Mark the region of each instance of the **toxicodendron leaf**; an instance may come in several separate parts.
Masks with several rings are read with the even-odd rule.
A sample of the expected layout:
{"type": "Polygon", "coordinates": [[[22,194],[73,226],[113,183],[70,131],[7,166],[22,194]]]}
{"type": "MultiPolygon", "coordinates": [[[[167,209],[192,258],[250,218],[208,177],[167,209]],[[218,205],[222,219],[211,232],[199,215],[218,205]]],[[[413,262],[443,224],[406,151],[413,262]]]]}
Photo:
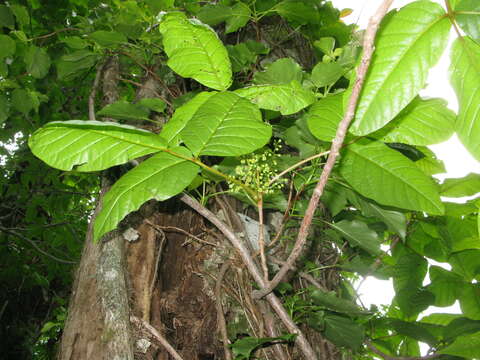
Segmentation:
{"type": "Polygon", "coordinates": [[[373,230],[369,228],[364,222],[356,220],[351,221],[345,220],[341,221],[330,225],[349,241],[350,244],[354,246],[358,246],[361,248],[374,255],[380,254],[380,240],[377,233],[373,230]]]}
{"type": "Polygon", "coordinates": [[[460,0],[455,7],[455,18],[458,23],[465,34],[469,36],[476,41],[480,43],[480,3],[475,0],[460,0]]]}
{"type": "Polygon", "coordinates": [[[226,156],[236,156],[251,152],[265,145],[270,139],[272,132],[271,126],[263,122],[260,111],[256,105],[232,92],[221,92],[210,96],[204,103],[200,105],[191,118],[185,125],[180,135],[182,139],[195,156],[203,155],[226,156]]]}
{"type": "Polygon", "coordinates": [[[335,315],[328,315],[324,317],[325,325],[324,336],[338,346],[342,346],[354,349],[359,348],[363,343],[365,336],[365,330],[363,326],[346,317],[335,315]]]}
{"type": "MultiPolygon", "coordinates": [[[[94,241],[98,240],[102,235],[115,228],[120,221],[129,213],[136,210],[145,202],[151,199],[155,199],[159,201],[165,200],[176,195],[186,188],[193,180],[197,175],[199,166],[189,161],[172,155],[168,153],[163,152],[157,154],[141,163],[123,176],[116,182],[104,197],[102,208],[95,221],[94,228],[94,241]]],[[[190,152],[184,148],[178,147],[171,150],[187,158],[191,157],[190,152]]]]}
{"type": "Polygon", "coordinates": [[[27,51],[24,57],[25,62],[27,71],[34,77],[39,79],[45,77],[49,70],[51,63],[50,57],[44,49],[35,46],[31,46],[27,51]]]}
{"type": "Polygon", "coordinates": [[[435,295],[435,301],[434,305],[439,307],[450,306],[455,302],[462,292],[462,288],[465,282],[461,276],[437,266],[430,266],[429,273],[431,283],[427,289],[435,295]]]}
{"type": "Polygon", "coordinates": [[[225,90],[230,87],[232,80],[232,73],[230,60],[226,49],[212,29],[197,20],[197,21],[187,19],[184,14],[175,12],[164,15],[160,24],[160,31],[163,36],[163,43],[164,49],[169,58],[167,64],[175,72],[184,77],[192,78],[204,85],[217,90],[225,90]]]}
{"type": "Polygon", "coordinates": [[[256,84],[269,84],[273,85],[288,84],[294,80],[301,82],[303,77],[302,70],[299,64],[290,58],[281,58],[270,64],[266,66],[266,70],[262,72],[258,72],[254,74],[253,81],[256,84]]]}
{"type": "Polygon", "coordinates": [[[480,46],[468,37],[457,38],[452,46],[451,56],[450,77],[451,83],[456,93],[459,103],[459,111],[456,126],[456,131],[460,140],[469,152],[478,160],[480,160],[480,46]]]}
{"type": "Polygon", "coordinates": [[[96,171],[101,170],[124,163],[132,159],[159,151],[166,147],[166,142],[159,136],[150,132],[130,126],[109,122],[73,120],[64,122],[51,122],[35,132],[29,139],[29,146],[34,154],[50,166],[67,171],[74,168],[79,171],[96,171]]]}
{"type": "Polygon", "coordinates": [[[314,136],[321,140],[331,142],[335,137],[338,125],[342,118],[343,114],[343,94],[340,93],[320,100],[312,105],[309,109],[307,115],[307,121],[309,129],[314,136]]]}
{"type": "Polygon", "coordinates": [[[303,88],[298,82],[295,80],[288,84],[276,85],[260,85],[252,86],[236,90],[235,93],[241,96],[249,99],[263,109],[278,111],[283,115],[288,115],[293,114],[303,109],[311,104],[315,101],[315,97],[313,93],[303,88]]]}
{"type": "Polygon", "coordinates": [[[471,173],[466,176],[461,178],[448,178],[441,184],[440,188],[440,192],[442,196],[449,197],[462,197],[471,196],[476,194],[480,192],[480,174],[471,173]]]}
{"type": "Polygon", "coordinates": [[[109,47],[123,43],[125,43],[128,41],[126,37],[126,36],[121,33],[114,31],[105,31],[101,30],[92,33],[88,36],[100,45],[104,47],[109,47]]]}
{"type": "Polygon", "coordinates": [[[428,69],[437,62],[447,44],[450,24],[442,7],[438,4],[428,1],[416,1],[404,7],[400,11],[393,13],[387,18],[379,32],[375,45],[376,49],[362,90],[354,120],[349,131],[356,135],[366,135],[381,128],[395,117],[418,93],[424,87],[428,74],[428,69]]]}
{"type": "Polygon", "coordinates": [[[444,206],[441,202],[437,187],[432,180],[428,177],[410,160],[398,152],[379,142],[372,142],[360,141],[348,146],[344,153],[341,164],[340,173],[354,189],[362,195],[372,199],[381,204],[430,213],[436,215],[444,214],[444,206]]]}
{"type": "Polygon", "coordinates": [[[456,116],[454,112],[447,108],[445,99],[427,99],[415,98],[395,119],[373,136],[385,142],[395,142],[413,145],[427,145],[436,144],[448,140],[455,130],[455,124],[456,116]]]}
{"type": "Polygon", "coordinates": [[[0,47],[2,50],[0,54],[0,60],[11,56],[14,55],[16,48],[16,44],[15,42],[10,36],[1,34],[3,35],[0,35],[0,47]]]}
{"type": "Polygon", "coordinates": [[[133,104],[128,102],[124,100],[120,100],[116,102],[108,105],[107,105],[99,111],[98,110],[97,115],[119,119],[132,120],[149,120],[148,118],[150,111],[145,107],[138,104],[133,104]]]}
{"type": "Polygon", "coordinates": [[[339,297],[333,291],[329,292],[322,291],[317,289],[311,293],[311,298],[315,305],[323,307],[328,310],[346,314],[352,317],[363,314],[368,312],[363,311],[359,306],[351,301],[346,300],[339,297]]]}
{"type": "Polygon", "coordinates": [[[457,337],[453,343],[449,345],[445,348],[438,351],[436,353],[463,357],[466,358],[476,358],[480,352],[480,332],[475,332],[477,333],[457,337]]]}
{"type": "Polygon", "coordinates": [[[183,105],[176,109],[170,120],[166,123],[162,130],[161,135],[171,146],[172,144],[177,145],[181,139],[179,135],[186,125],[191,119],[200,106],[205,103],[208,99],[217,92],[202,92],[197,95],[192,99],[183,105]]]}

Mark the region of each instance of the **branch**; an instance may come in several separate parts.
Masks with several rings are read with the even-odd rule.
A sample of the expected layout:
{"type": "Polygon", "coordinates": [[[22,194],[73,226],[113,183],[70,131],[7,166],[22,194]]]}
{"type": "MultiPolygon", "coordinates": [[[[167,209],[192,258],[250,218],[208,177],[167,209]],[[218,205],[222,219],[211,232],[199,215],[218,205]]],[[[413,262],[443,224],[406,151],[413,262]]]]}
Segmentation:
{"type": "Polygon", "coordinates": [[[217,315],[217,320],[222,339],[223,346],[225,358],[227,360],[232,360],[232,355],[229,348],[229,342],[227,330],[227,326],[225,318],[221,301],[221,287],[223,279],[231,264],[230,261],[226,261],[221,267],[216,281],[215,292],[217,315]]]}
{"type": "MultiPolygon", "coordinates": [[[[213,224],[230,241],[233,246],[239,253],[247,269],[252,277],[261,288],[265,288],[266,285],[262,275],[249,252],[243,243],[234,233],[231,229],[230,229],[211,212],[194,199],[184,193],[179,199],[189,206],[213,224]]],[[[313,360],[317,359],[314,351],[303,333],[293,321],[278,298],[272,292],[266,296],[266,299],[283,323],[289,332],[296,334],[296,343],[303,353],[306,360],[313,360]]]]}
{"type": "Polygon", "coordinates": [[[319,180],[314,190],[304,217],[300,227],[294,247],[287,260],[285,265],[279,270],[268,286],[268,287],[254,293],[254,298],[260,298],[271,292],[282,280],[287,273],[291,269],[302,252],[306,242],[309,230],[315,211],[334,166],[347,133],[348,128],[355,115],[355,111],[367,72],[374,50],[374,42],[376,33],[380,23],[393,1],[394,0],[384,0],[376,12],[371,18],[365,33],[363,48],[363,54],[361,63],[357,70],[357,74],[345,114],[337,129],[336,135],[332,143],[329,155],[319,180]]]}
{"type": "Polygon", "coordinates": [[[134,316],[130,316],[130,321],[134,323],[139,327],[143,327],[162,345],[167,351],[174,360],[183,360],[183,358],[178,353],[169,343],[155,328],[145,321],[141,319],[134,316]]]}
{"type": "Polygon", "coordinates": [[[74,261],[64,260],[59,258],[47,252],[42,249],[32,240],[15,231],[2,227],[0,227],[0,230],[11,235],[16,236],[16,237],[29,243],[39,252],[44,255],[58,262],[66,264],[75,264],[78,263],[74,261]]]}
{"type": "Polygon", "coordinates": [[[105,66],[106,62],[102,62],[102,63],[98,65],[96,74],[92,87],[88,100],[88,106],[89,120],[96,120],[95,113],[95,100],[100,81],[104,66],[105,66]]]}
{"type": "Polygon", "coordinates": [[[369,340],[366,340],[365,343],[370,350],[377,355],[381,356],[384,360],[425,360],[432,359],[442,356],[439,354],[432,354],[419,357],[395,357],[384,353],[373,345],[369,340]]]}

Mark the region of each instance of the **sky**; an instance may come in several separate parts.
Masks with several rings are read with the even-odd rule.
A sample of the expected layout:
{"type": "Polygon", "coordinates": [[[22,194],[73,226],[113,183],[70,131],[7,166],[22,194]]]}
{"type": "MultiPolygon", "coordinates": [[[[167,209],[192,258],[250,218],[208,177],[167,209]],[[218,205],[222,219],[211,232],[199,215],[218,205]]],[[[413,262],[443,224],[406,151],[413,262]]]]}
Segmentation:
{"type": "MultiPolygon", "coordinates": [[[[435,152],[438,158],[444,161],[447,172],[436,176],[441,182],[446,178],[462,177],[472,172],[480,173],[480,162],[476,161],[466,150],[455,135],[450,139],[443,143],[430,146],[431,150],[435,152]]],[[[455,94],[448,81],[449,49],[447,49],[437,65],[430,70],[426,88],[419,93],[423,97],[440,97],[448,101],[448,107],[455,111],[459,110],[455,94]]],[[[361,29],[365,29],[371,16],[376,10],[383,0],[331,0],[335,7],[340,9],[349,8],[354,12],[343,19],[347,23],[357,23],[361,29]]],[[[362,302],[368,307],[372,304],[390,304],[394,294],[393,287],[391,281],[382,281],[369,276],[362,284],[359,290],[361,295],[362,302]]],[[[434,312],[453,313],[461,313],[460,309],[457,303],[447,308],[429,308],[423,315],[434,312]]],[[[394,0],[392,8],[399,8],[413,1],[411,0],[394,0]]],[[[431,0],[444,6],[443,0],[431,0]]],[[[435,264],[448,268],[447,264],[435,264]]],[[[453,32],[450,40],[453,40],[453,32]]],[[[426,279],[426,283],[430,282],[426,279]]]]}

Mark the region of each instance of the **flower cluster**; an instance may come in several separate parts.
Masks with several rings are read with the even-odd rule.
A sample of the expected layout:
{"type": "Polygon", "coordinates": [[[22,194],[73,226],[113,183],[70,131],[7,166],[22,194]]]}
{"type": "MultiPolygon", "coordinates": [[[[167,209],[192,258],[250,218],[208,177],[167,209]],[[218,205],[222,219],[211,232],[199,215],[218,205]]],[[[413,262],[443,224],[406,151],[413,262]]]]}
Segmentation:
{"type": "MultiPolygon", "coordinates": [[[[279,141],[275,141],[273,145],[273,149],[266,147],[250,154],[245,155],[240,158],[240,164],[235,169],[235,173],[234,177],[249,187],[263,194],[270,194],[282,188],[285,182],[279,181],[269,185],[271,179],[278,174],[279,170],[278,161],[280,155],[279,153],[282,147],[279,141]]],[[[231,182],[229,182],[230,189],[235,192],[239,192],[241,189],[239,185],[231,182]]]]}

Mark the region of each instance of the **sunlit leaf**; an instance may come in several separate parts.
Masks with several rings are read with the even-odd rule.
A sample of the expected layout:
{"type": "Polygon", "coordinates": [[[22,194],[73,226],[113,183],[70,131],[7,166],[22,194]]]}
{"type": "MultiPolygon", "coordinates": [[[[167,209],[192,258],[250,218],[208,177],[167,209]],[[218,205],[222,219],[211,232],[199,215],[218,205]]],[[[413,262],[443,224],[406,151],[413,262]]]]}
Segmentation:
{"type": "Polygon", "coordinates": [[[348,146],[342,159],[340,171],[342,175],[354,189],[364,196],[372,199],[381,204],[425,212],[439,215],[444,213],[444,207],[439,197],[437,186],[410,160],[396,151],[379,142],[366,142],[360,141],[348,146]]]}
{"type": "Polygon", "coordinates": [[[456,127],[457,134],[462,143],[475,158],[480,161],[480,46],[468,37],[457,38],[452,46],[450,73],[450,80],[455,91],[459,102],[459,112],[456,127]]]}
{"type": "Polygon", "coordinates": [[[466,358],[476,358],[480,352],[480,332],[478,332],[470,335],[460,336],[452,343],[445,348],[438,351],[439,354],[445,354],[463,357],[466,358]]]}
{"type": "Polygon", "coordinates": [[[413,145],[427,145],[436,144],[448,140],[454,132],[456,116],[454,112],[447,108],[445,99],[430,99],[424,100],[420,98],[415,98],[396,118],[378,132],[373,135],[384,142],[395,142],[413,145]]]}
{"type": "Polygon", "coordinates": [[[267,66],[265,71],[255,73],[252,81],[256,84],[270,84],[274,85],[287,84],[294,80],[301,82],[303,77],[302,70],[299,64],[290,58],[283,58],[275,61],[267,66]]]}
{"type": "Polygon", "coordinates": [[[148,118],[150,111],[146,108],[138,104],[133,104],[128,102],[124,100],[120,100],[116,102],[108,105],[107,105],[99,111],[98,110],[97,115],[118,119],[133,120],[149,120],[148,118]]]}
{"type": "Polygon", "coordinates": [[[338,125],[343,116],[343,94],[340,93],[320,100],[310,107],[307,114],[307,121],[309,129],[315,137],[321,140],[331,142],[335,137],[338,125]]]}
{"type": "Polygon", "coordinates": [[[458,23],[465,34],[469,36],[476,41],[480,41],[480,3],[476,0],[460,0],[455,7],[455,19],[458,23]]]}
{"type": "Polygon", "coordinates": [[[252,86],[236,90],[235,93],[241,96],[249,99],[263,109],[278,111],[283,115],[289,115],[298,112],[311,104],[315,101],[315,97],[313,93],[304,89],[297,81],[293,81],[289,84],[279,85],[262,85],[252,86]]]}
{"type": "Polygon", "coordinates": [[[195,155],[236,156],[251,152],[265,145],[270,139],[272,132],[271,126],[262,121],[261,114],[257,106],[249,101],[231,92],[222,92],[213,95],[200,105],[191,118],[185,125],[180,135],[182,139],[193,153],[195,155]]]}
{"type": "Polygon", "coordinates": [[[381,128],[395,117],[418,93],[424,87],[428,74],[428,70],[437,62],[446,46],[450,27],[450,23],[442,7],[438,4],[428,1],[419,1],[409,4],[390,16],[383,24],[378,34],[375,46],[375,51],[357,108],[355,118],[350,130],[354,135],[365,135],[381,128]]]}
{"type": "Polygon", "coordinates": [[[158,135],[131,126],[108,122],[72,120],[64,122],[51,122],[38,130],[29,138],[29,146],[34,154],[49,165],[62,170],[70,170],[74,168],[78,171],[97,171],[121,164],[133,159],[162,150],[166,147],[166,142],[158,135]]]}
{"type": "MultiPolygon", "coordinates": [[[[102,209],[95,220],[94,231],[94,239],[97,240],[105,233],[116,228],[117,224],[128,214],[133,211],[138,210],[141,205],[147,201],[153,199],[162,201],[176,195],[186,188],[193,180],[197,175],[199,167],[195,164],[191,162],[164,152],[157,154],[141,163],[123,176],[116,182],[104,197],[103,202],[102,209]]],[[[187,149],[178,147],[171,151],[188,158],[192,156],[187,149]]]]}
{"type": "Polygon", "coordinates": [[[462,197],[471,196],[476,194],[480,192],[480,174],[475,173],[471,173],[466,176],[461,178],[448,178],[441,184],[440,191],[441,195],[447,197],[462,197]]]}
{"type": "Polygon", "coordinates": [[[177,12],[164,15],[160,24],[160,31],[163,36],[163,43],[164,49],[169,58],[167,63],[170,68],[181,76],[194,79],[204,85],[217,90],[225,90],[230,87],[232,80],[232,73],[231,66],[227,51],[214,31],[210,28],[197,20],[190,20],[182,13],[177,12]]]}

